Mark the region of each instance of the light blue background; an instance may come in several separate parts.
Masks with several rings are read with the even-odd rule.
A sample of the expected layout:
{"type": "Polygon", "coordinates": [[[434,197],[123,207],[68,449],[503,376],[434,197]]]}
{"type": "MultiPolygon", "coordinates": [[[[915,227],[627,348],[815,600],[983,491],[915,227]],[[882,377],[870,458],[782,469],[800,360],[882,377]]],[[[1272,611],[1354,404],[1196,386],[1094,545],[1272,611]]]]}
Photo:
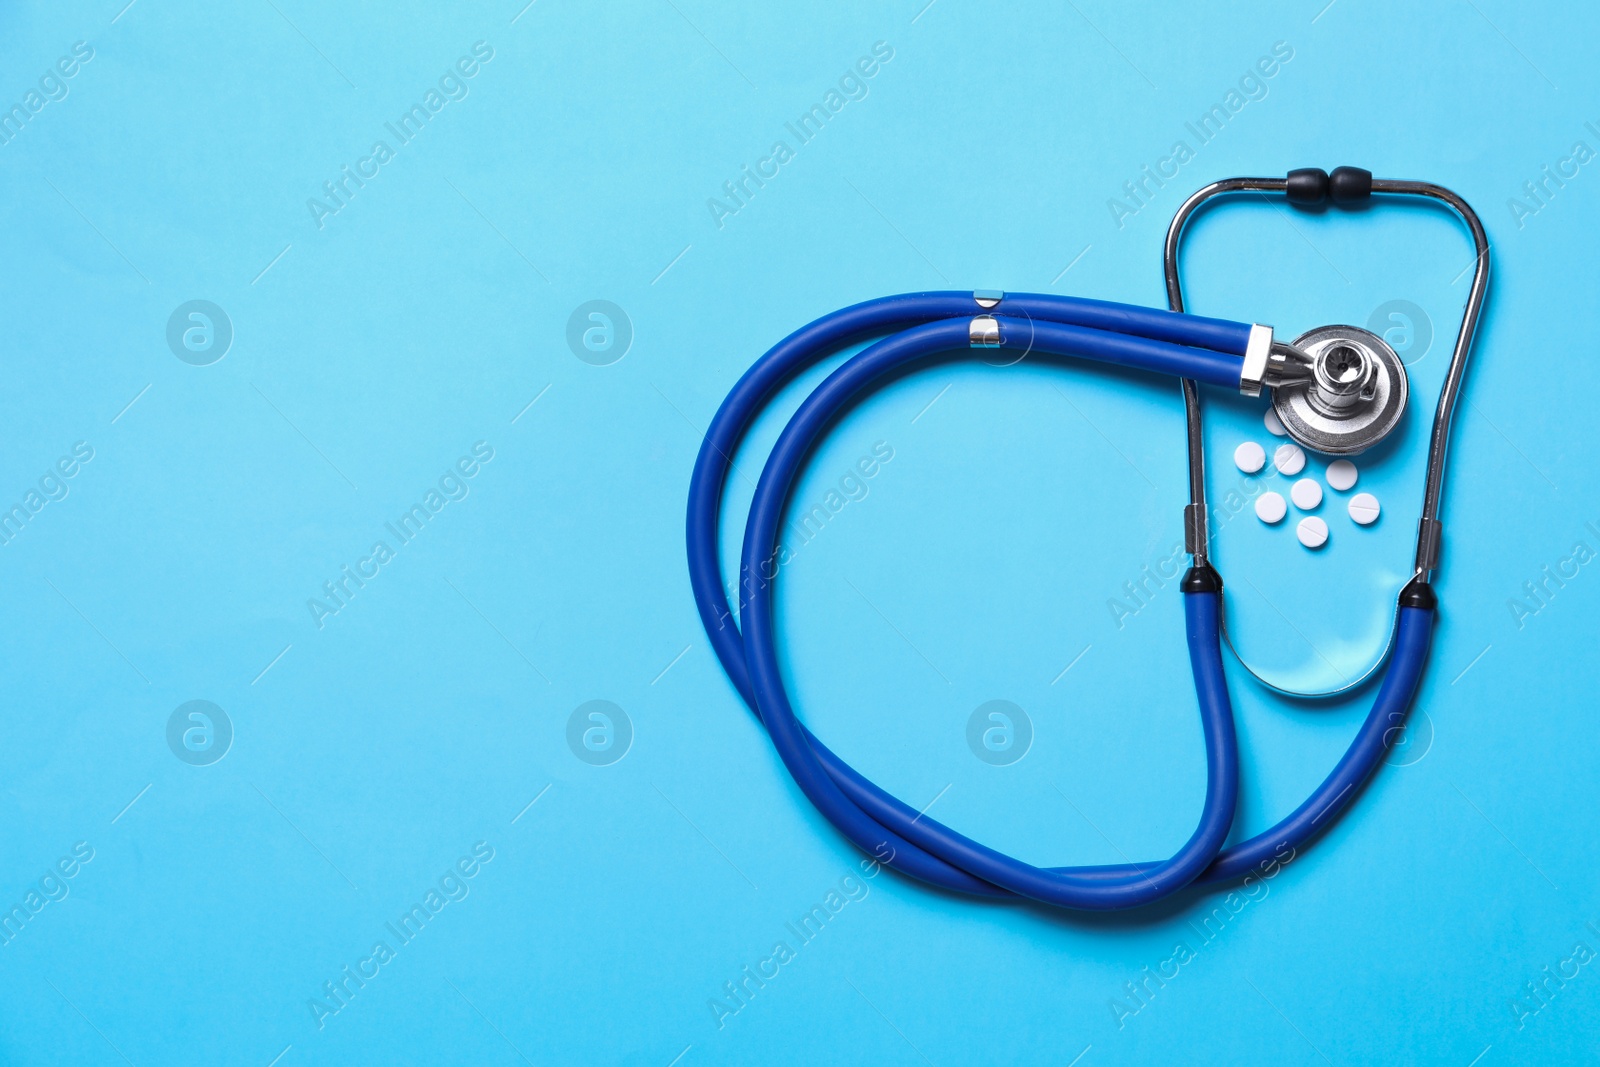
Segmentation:
{"type": "MultiPolygon", "coordinates": [[[[19,1064],[680,1063],[1551,1063],[1594,1056],[1600,987],[1594,962],[1534,1003],[1525,988],[1585,944],[1598,950],[1594,563],[1520,621],[1507,603],[1600,526],[1593,409],[1600,163],[1590,163],[1521,224],[1506,203],[1600,125],[1595,16],[1587,6],[1490,1],[991,6],[962,0],[770,7],[695,0],[462,5],[110,2],[8,8],[0,18],[0,102],[9,108],[78,40],[94,57],[1,151],[0,503],[9,509],[78,440],[95,456],[0,554],[2,900],[7,909],[79,841],[95,856],[0,952],[0,1061],[19,1064]],[[1449,184],[1480,208],[1495,248],[1495,282],[1456,427],[1438,633],[1408,744],[1338,826],[1203,940],[1197,932],[1225,894],[1193,894],[1131,916],[1087,917],[954,899],[882,874],[721,1028],[708,1004],[861,862],[795,790],[708,650],[686,585],[681,512],[700,433],[735,378],[777,338],[836,306],[908,289],[997,287],[1160,304],[1159,242],[1181,196],[1216,177],[1344,163],[1449,184]],[[495,455],[427,528],[320,630],[305,605],[479,440],[495,455]],[[306,205],[479,40],[494,58],[321,229],[306,205]],[[495,850],[468,887],[319,1029],[308,1004],[479,841],[495,850]],[[719,229],[707,204],[881,40],[894,53],[855,99],[719,229]],[[1280,41],[1294,56],[1152,202],[1118,227],[1107,205],[1280,41]],[[166,746],[168,715],[194,698],[223,706],[236,734],[220,763],[190,767],[166,746]],[[223,306],[236,334],[222,361],[196,368],[167,348],[167,317],[192,298],[223,306]],[[624,307],[636,334],[624,359],[594,367],[567,348],[567,316],[591,298],[624,307]],[[635,738],[618,763],[591,767],[566,746],[568,715],[593,698],[624,707],[635,738]],[[1113,1000],[1183,941],[1196,957],[1120,1024],[1113,1000]]],[[[1165,856],[1191,829],[1204,781],[1177,594],[1171,583],[1119,630],[1106,603],[1181,538],[1182,422],[1174,384],[1097,371],[972,363],[912,375],[851,413],[820,451],[796,499],[809,508],[878,440],[895,455],[783,573],[780,609],[793,687],[807,722],[868,775],[962,831],[1040,864],[1165,856]],[[966,717],[989,699],[1016,701],[1035,724],[1032,751],[1009,768],[982,764],[965,746],[966,717]]],[[[1409,559],[1426,423],[1465,293],[1471,245],[1447,216],[1418,209],[1310,216],[1242,202],[1201,219],[1186,253],[1192,309],[1302,330],[1411,300],[1432,322],[1400,444],[1362,467],[1384,519],[1358,531],[1330,493],[1331,545],[1317,556],[1245,513],[1218,531],[1218,556],[1247,655],[1317,683],[1373,655],[1409,559]]],[[[1246,771],[1239,830],[1253,833],[1291,808],[1337,759],[1371,697],[1314,707],[1271,700],[1232,672],[1246,771]]],[[[1232,446],[1264,435],[1257,406],[1216,396],[1209,407],[1214,493],[1239,482],[1232,446]]],[[[738,466],[752,479],[793,395],[760,425],[738,466]]],[[[752,484],[736,477],[729,490],[729,560],[752,484]]]]}

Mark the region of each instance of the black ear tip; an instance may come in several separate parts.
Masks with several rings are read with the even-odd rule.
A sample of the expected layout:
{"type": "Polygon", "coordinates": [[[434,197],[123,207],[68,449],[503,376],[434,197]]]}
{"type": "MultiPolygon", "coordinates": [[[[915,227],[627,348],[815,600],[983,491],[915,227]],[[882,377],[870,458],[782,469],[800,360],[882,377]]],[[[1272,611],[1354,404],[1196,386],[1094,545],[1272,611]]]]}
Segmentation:
{"type": "Polygon", "coordinates": [[[1329,177],[1329,194],[1332,201],[1337,204],[1358,204],[1370,198],[1372,191],[1372,174],[1369,170],[1348,166],[1342,166],[1335,169],[1329,177]]]}
{"type": "Polygon", "coordinates": [[[1330,178],[1328,173],[1318,168],[1303,168],[1290,171],[1287,176],[1286,193],[1291,204],[1306,207],[1321,206],[1329,196],[1330,178]]]}

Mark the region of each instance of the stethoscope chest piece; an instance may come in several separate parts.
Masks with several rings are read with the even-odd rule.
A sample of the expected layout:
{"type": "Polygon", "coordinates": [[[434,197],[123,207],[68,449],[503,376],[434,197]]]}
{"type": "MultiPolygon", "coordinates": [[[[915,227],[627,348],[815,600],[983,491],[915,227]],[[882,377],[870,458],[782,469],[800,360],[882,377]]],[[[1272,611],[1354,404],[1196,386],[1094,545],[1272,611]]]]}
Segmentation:
{"type": "Polygon", "coordinates": [[[1337,455],[1359,454],[1383,439],[1401,420],[1408,396],[1408,377],[1397,353],[1379,336],[1367,330],[1343,324],[1314,328],[1295,339],[1293,345],[1311,358],[1309,379],[1281,385],[1274,390],[1273,408],[1291,438],[1316,452],[1337,455]]]}

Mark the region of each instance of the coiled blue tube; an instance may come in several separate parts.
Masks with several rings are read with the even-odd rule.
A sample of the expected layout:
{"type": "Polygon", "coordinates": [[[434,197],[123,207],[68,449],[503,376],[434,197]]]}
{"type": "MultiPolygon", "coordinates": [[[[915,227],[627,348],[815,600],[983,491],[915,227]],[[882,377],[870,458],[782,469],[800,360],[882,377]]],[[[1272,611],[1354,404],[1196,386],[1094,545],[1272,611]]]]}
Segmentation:
{"type": "MultiPolygon", "coordinates": [[[[1343,757],[1315,791],[1287,817],[1264,832],[1219,853],[1208,869],[1196,880],[1201,883],[1225,881],[1264,871],[1276,860],[1282,861],[1286,850],[1298,849],[1333,823],[1348,806],[1391,747],[1392,738],[1403,725],[1427,658],[1435,612],[1431,609],[1403,607],[1399,610],[1395,645],[1386,674],[1372,708],[1343,757]]],[[[1155,864],[1123,864],[1070,868],[1076,875],[1114,880],[1131,876],[1155,864]]]]}
{"type": "MultiPolygon", "coordinates": [[[[1236,877],[1286,845],[1294,848],[1330,824],[1381,759],[1391,730],[1402,720],[1426,654],[1432,612],[1403,608],[1394,661],[1373,711],[1349,752],[1315,795],[1280,824],[1241,845],[1223,852],[1237,803],[1238,765],[1232,713],[1223,673],[1219,635],[1220,594],[1206,591],[1185,592],[1186,630],[1201,716],[1209,777],[1200,820],[1189,840],[1167,861],[1094,867],[1038,868],[998,853],[919,813],[856,773],[799,723],[784,689],[776,649],[770,575],[787,497],[810,451],[838,413],[885,376],[936,353],[968,348],[968,323],[979,310],[968,293],[927,293],[868,301],[811,323],[780,343],[744,375],[719,410],[703,442],[690,489],[687,536],[691,582],[706,631],[733,684],[762,721],[787,768],[809,800],[853,843],[895,869],[940,886],[982,896],[1020,896],[1074,909],[1128,908],[1158,900],[1194,881],[1236,877]],[[734,626],[717,559],[718,508],[731,459],[748,427],[778,388],[796,373],[845,344],[898,330],[845,362],[805,400],[781,435],[764,468],[747,523],[740,570],[743,634],[734,626]]],[[[993,310],[1006,348],[1088,358],[1236,387],[1249,326],[1122,305],[1049,296],[1009,296],[993,310]]]]}

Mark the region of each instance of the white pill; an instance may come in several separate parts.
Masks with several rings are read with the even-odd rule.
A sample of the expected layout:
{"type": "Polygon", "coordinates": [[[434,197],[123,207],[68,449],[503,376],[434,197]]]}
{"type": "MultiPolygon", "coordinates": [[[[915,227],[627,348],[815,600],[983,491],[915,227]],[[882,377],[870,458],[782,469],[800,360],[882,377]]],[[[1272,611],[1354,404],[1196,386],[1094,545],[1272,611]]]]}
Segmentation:
{"type": "Polygon", "coordinates": [[[1255,511],[1260,520],[1269,524],[1277,523],[1283,519],[1287,510],[1287,506],[1283,497],[1276,492],[1268,491],[1261,494],[1255,504],[1255,511]]]}
{"type": "Polygon", "coordinates": [[[1296,475],[1305,467],[1305,455],[1299,446],[1290,443],[1286,443],[1278,447],[1274,454],[1274,463],[1278,471],[1285,475],[1296,475]]]}
{"type": "Polygon", "coordinates": [[[1329,486],[1338,491],[1347,491],[1355,485],[1358,477],[1357,469],[1351,461],[1341,459],[1330,463],[1326,471],[1326,476],[1329,486]]]}
{"type": "Polygon", "coordinates": [[[1348,506],[1349,515],[1357,524],[1368,525],[1376,521],[1380,514],[1380,505],[1378,499],[1372,494],[1363,492],[1356,495],[1350,499],[1348,506]]]}
{"type": "Polygon", "coordinates": [[[1255,473],[1261,470],[1265,463],[1265,449],[1259,444],[1252,441],[1246,441],[1238,446],[1234,453],[1234,460],[1239,469],[1246,473],[1255,473]]]}
{"type": "Polygon", "coordinates": [[[1310,516],[1301,520],[1297,528],[1297,534],[1301,543],[1308,548],[1319,548],[1326,543],[1328,536],[1328,529],[1326,524],[1320,517],[1310,516]]]}
{"type": "Polygon", "coordinates": [[[1287,436],[1287,432],[1273,408],[1267,407],[1263,419],[1266,429],[1275,436],[1287,436]]]}
{"type": "Polygon", "coordinates": [[[1323,494],[1320,483],[1309,477],[1296,481],[1291,489],[1291,498],[1296,506],[1302,510],[1308,511],[1313,510],[1319,506],[1322,500],[1323,494]]]}

